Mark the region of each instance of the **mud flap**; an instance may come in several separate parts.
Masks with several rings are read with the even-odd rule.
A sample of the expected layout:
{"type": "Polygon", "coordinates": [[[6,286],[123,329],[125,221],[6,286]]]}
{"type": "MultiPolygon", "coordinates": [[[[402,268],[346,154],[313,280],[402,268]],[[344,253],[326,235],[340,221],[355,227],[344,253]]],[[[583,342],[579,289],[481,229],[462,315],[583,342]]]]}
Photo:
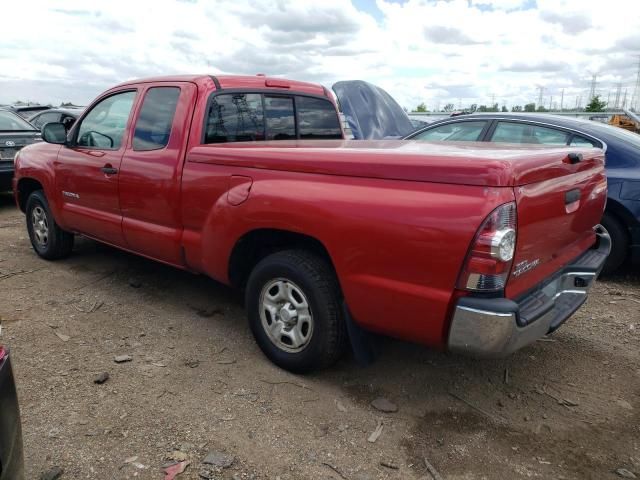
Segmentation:
{"type": "Polygon", "coordinates": [[[361,366],[369,366],[377,359],[380,353],[380,343],[378,340],[378,336],[362,328],[356,324],[352,317],[346,304],[343,301],[343,317],[344,317],[350,342],[355,360],[361,366]]]}

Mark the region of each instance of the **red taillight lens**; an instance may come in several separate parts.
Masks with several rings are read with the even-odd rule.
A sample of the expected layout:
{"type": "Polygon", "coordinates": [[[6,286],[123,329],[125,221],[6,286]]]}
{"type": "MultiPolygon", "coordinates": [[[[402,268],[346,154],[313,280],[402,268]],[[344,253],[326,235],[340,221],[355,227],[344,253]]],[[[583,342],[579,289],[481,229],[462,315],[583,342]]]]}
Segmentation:
{"type": "Polygon", "coordinates": [[[478,230],[465,261],[464,267],[459,277],[457,287],[461,289],[473,291],[496,291],[501,290],[505,287],[515,252],[517,224],[515,202],[510,202],[499,207],[490,214],[478,230]]]}
{"type": "Polygon", "coordinates": [[[6,355],[6,351],[4,347],[1,344],[0,347],[0,364],[3,361],[6,355]]]}

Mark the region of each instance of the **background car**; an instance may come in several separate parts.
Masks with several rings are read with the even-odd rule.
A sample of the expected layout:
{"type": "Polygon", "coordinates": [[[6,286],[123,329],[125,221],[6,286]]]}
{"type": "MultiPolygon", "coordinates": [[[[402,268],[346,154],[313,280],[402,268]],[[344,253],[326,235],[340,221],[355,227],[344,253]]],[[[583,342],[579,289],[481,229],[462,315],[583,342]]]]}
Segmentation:
{"type": "Polygon", "coordinates": [[[0,192],[10,190],[14,169],[14,158],[17,152],[25,146],[41,140],[40,132],[32,125],[14,112],[0,108],[0,192]]]}
{"type": "Polygon", "coordinates": [[[66,107],[64,108],[54,108],[39,112],[29,118],[29,122],[39,130],[47,123],[55,122],[58,123],[63,123],[67,132],[84,111],[84,107],[66,107]]]}
{"type": "Polygon", "coordinates": [[[0,480],[23,480],[23,453],[20,416],[9,351],[0,344],[0,480]]]}
{"type": "Polygon", "coordinates": [[[477,113],[441,120],[406,136],[405,139],[430,141],[474,141],[525,144],[560,145],[603,148],[606,152],[606,170],[608,182],[608,202],[601,222],[611,235],[613,247],[603,273],[611,273],[619,268],[630,256],[636,263],[640,258],[640,135],[602,123],[561,116],[544,114],[507,114],[503,113],[483,114],[477,113]]]}
{"type": "Polygon", "coordinates": [[[51,106],[39,105],[8,105],[1,108],[9,110],[21,116],[22,118],[27,119],[33,116],[35,113],[47,110],[51,108],[51,106]]]}

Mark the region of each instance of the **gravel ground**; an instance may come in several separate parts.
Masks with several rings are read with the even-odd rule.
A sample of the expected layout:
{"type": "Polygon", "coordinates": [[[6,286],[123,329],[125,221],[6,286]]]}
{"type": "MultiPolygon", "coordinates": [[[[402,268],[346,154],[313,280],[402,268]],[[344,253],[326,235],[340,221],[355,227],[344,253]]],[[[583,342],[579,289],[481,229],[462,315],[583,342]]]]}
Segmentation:
{"type": "Polygon", "coordinates": [[[587,304],[557,333],[503,360],[476,361],[393,340],[386,341],[378,362],[365,368],[358,366],[349,355],[331,370],[301,378],[273,367],[256,347],[249,332],[239,294],[204,277],[192,275],[80,238],[72,258],[50,264],[36,257],[29,244],[23,218],[8,196],[0,196],[0,309],[4,342],[11,346],[22,412],[27,479],[35,479],[55,466],[63,469],[62,479],[163,479],[163,467],[179,460],[190,463],[178,479],[432,479],[478,479],[509,478],[605,479],[640,473],[640,280],[637,269],[597,284],[587,304]],[[370,403],[383,397],[399,409],[395,412],[381,412],[370,403]],[[93,382],[104,371],[110,378],[100,385],[93,382]],[[116,364],[115,356],[128,355],[132,360],[116,364]],[[202,463],[211,452],[213,465],[202,463]]]}

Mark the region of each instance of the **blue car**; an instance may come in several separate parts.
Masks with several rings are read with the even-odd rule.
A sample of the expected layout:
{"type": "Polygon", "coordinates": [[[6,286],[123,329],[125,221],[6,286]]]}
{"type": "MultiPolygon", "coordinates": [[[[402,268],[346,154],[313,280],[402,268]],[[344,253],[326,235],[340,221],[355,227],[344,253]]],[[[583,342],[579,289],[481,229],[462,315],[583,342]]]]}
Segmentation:
{"type": "Polygon", "coordinates": [[[476,113],[444,119],[433,123],[424,128],[406,135],[404,139],[431,141],[474,141],[527,144],[560,145],[603,148],[606,153],[606,170],[608,182],[608,202],[601,222],[611,235],[613,246],[603,273],[612,273],[629,260],[640,261],[640,135],[602,123],[555,115],[543,114],[476,113]]]}

